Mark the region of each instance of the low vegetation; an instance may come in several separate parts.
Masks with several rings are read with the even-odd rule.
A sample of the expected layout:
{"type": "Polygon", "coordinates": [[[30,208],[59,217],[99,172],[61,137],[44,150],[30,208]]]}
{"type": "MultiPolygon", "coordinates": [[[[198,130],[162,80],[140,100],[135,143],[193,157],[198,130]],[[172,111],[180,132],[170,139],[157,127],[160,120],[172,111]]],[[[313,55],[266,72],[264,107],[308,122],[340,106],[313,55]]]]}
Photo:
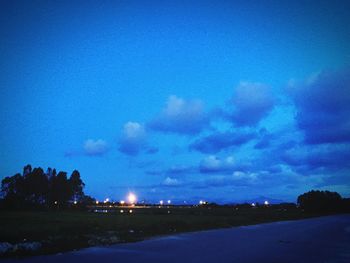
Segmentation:
{"type": "Polygon", "coordinates": [[[291,220],[323,215],[325,213],[312,213],[303,211],[294,205],[279,205],[252,207],[248,205],[226,206],[175,207],[151,208],[132,208],[132,213],[124,209],[125,213],[120,213],[120,207],[111,212],[101,213],[78,211],[34,212],[30,211],[25,212],[13,211],[2,212],[0,216],[0,242],[7,242],[11,244],[20,244],[24,242],[41,245],[34,250],[22,249],[10,250],[2,256],[43,254],[71,250],[91,246],[115,244],[113,243],[138,241],[152,236],[165,235],[183,232],[238,226],[285,220],[291,220]]]}

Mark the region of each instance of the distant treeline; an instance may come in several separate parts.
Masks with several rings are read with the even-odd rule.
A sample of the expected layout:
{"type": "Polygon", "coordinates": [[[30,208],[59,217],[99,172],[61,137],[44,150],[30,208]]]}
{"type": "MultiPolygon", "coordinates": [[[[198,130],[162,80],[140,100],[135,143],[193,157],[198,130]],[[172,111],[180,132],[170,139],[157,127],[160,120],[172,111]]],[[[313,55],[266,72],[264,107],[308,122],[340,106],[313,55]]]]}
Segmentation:
{"type": "MultiPolygon", "coordinates": [[[[12,176],[6,177],[1,181],[1,191],[0,208],[11,209],[31,209],[35,208],[64,209],[70,207],[82,207],[93,204],[95,200],[89,196],[85,195],[83,190],[85,186],[78,170],[74,170],[68,179],[66,172],[60,171],[57,173],[56,169],[48,168],[45,173],[41,167],[34,168],[29,164],[24,166],[22,174],[18,173],[12,176]]],[[[279,204],[284,208],[302,208],[305,212],[316,213],[350,212],[350,198],[343,198],[336,192],[313,190],[298,196],[297,201],[297,207],[294,203],[279,204]]],[[[252,204],[242,204],[239,206],[249,208],[252,204]]],[[[214,203],[206,203],[206,206],[219,206],[214,203]]],[[[266,205],[259,205],[257,202],[253,207],[266,207],[266,205]]]]}
{"type": "Polygon", "coordinates": [[[12,176],[4,178],[1,183],[2,202],[1,206],[8,209],[29,208],[52,208],[61,209],[73,205],[77,206],[86,203],[91,202],[92,198],[85,195],[83,191],[85,185],[81,178],[79,171],[74,170],[68,179],[67,173],[62,171],[57,172],[56,169],[48,168],[45,173],[41,167],[34,168],[29,164],[23,168],[22,174],[18,173],[12,176]]]}
{"type": "Polygon", "coordinates": [[[308,212],[350,212],[350,198],[342,198],[340,194],[336,192],[313,190],[298,196],[297,201],[298,205],[303,209],[308,212]]]}

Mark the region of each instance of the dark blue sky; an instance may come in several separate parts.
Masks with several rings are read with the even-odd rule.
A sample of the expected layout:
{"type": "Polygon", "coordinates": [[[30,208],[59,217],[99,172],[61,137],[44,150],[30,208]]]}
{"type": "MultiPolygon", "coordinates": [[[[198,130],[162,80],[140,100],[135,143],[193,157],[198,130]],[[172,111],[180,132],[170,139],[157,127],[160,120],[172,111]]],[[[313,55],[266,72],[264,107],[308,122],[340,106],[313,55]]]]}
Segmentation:
{"type": "Polygon", "coordinates": [[[78,168],[86,184],[86,192],[100,199],[108,197],[116,200],[123,199],[128,191],[134,191],[140,199],[151,201],[165,199],[193,202],[203,199],[220,202],[248,200],[261,196],[283,200],[294,201],[298,194],[313,189],[328,189],[350,196],[350,1],[0,1],[0,99],[0,143],[1,147],[0,178],[19,172],[26,163],[45,168],[52,167],[69,172],[78,168]]]}

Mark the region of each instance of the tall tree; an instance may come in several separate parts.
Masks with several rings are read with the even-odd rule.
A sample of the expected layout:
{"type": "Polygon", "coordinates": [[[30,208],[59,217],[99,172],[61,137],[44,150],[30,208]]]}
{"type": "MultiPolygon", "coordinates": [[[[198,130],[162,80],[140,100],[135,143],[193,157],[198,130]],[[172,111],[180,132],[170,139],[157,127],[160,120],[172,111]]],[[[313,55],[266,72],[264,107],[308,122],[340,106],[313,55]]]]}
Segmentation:
{"type": "Polygon", "coordinates": [[[84,195],[83,190],[83,189],[85,185],[81,179],[79,171],[75,170],[74,170],[71,175],[69,179],[69,183],[72,193],[72,198],[75,200],[81,200],[84,195]]]}
{"type": "Polygon", "coordinates": [[[53,182],[53,189],[52,189],[54,194],[53,197],[55,199],[54,202],[57,202],[58,205],[62,207],[66,206],[68,201],[71,197],[71,191],[69,183],[67,179],[67,173],[62,171],[60,171],[53,182]]]}
{"type": "Polygon", "coordinates": [[[47,176],[49,180],[51,176],[52,178],[52,171],[53,171],[51,167],[48,167],[46,172],[46,176],[47,176]]]}
{"type": "Polygon", "coordinates": [[[5,177],[2,181],[1,186],[1,192],[4,199],[6,203],[9,208],[19,208],[23,206],[24,206],[25,197],[24,188],[24,180],[20,173],[18,173],[13,176],[9,177],[5,177]]]}
{"type": "Polygon", "coordinates": [[[21,174],[18,173],[13,176],[9,177],[6,177],[2,180],[1,189],[2,192],[5,197],[7,196],[19,194],[20,190],[18,190],[23,188],[23,176],[22,178],[21,174]]]}
{"type": "Polygon", "coordinates": [[[58,190],[56,186],[56,182],[57,176],[56,169],[53,169],[51,174],[52,175],[48,177],[49,188],[48,199],[48,204],[49,206],[53,206],[57,200],[58,198],[58,190]]]}
{"type": "Polygon", "coordinates": [[[47,199],[49,188],[48,179],[44,172],[42,168],[38,167],[40,168],[34,168],[31,173],[27,173],[24,177],[24,183],[25,187],[26,200],[32,203],[39,204],[45,204],[47,199]]]}
{"type": "Polygon", "coordinates": [[[23,171],[23,176],[25,176],[30,173],[32,172],[32,166],[30,164],[26,164],[28,165],[24,166],[23,171]]]}

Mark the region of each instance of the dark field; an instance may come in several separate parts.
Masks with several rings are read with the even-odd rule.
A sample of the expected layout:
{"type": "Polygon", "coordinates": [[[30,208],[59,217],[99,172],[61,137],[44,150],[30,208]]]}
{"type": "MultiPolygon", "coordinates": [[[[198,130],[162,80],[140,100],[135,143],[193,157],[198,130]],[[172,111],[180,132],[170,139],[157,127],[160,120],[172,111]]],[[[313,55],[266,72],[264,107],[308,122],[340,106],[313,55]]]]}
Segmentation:
{"type": "Polygon", "coordinates": [[[12,244],[37,241],[41,243],[41,248],[34,251],[17,251],[15,255],[45,254],[71,250],[89,246],[106,245],[117,243],[138,241],[152,236],[167,235],[175,233],[245,225],[276,221],[298,219],[316,216],[316,214],[308,214],[297,208],[288,208],[277,206],[250,208],[252,207],[191,207],[181,208],[177,207],[163,208],[132,208],[133,212],[129,214],[129,209],[124,208],[124,213],[120,213],[120,209],[106,213],[99,213],[75,211],[59,212],[9,212],[2,211],[0,215],[0,242],[8,242],[12,244]]]}

